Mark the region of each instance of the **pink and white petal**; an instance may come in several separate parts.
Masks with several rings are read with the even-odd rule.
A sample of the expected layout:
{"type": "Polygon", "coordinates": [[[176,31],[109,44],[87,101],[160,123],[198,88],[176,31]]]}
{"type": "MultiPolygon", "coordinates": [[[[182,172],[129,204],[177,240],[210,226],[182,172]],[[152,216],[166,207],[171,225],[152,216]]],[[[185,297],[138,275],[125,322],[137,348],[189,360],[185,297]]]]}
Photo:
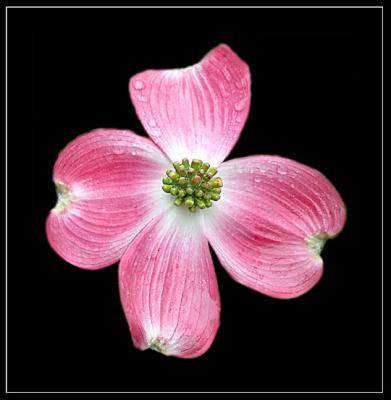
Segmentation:
{"type": "Polygon", "coordinates": [[[320,252],[326,240],[335,236],[342,230],[345,222],[345,207],[339,194],[326,177],[316,170],[294,161],[276,156],[253,156],[224,162],[218,172],[223,180],[224,185],[220,201],[204,213],[204,230],[221,263],[234,279],[245,285],[270,296],[280,298],[292,298],[307,292],[318,282],[323,272],[323,261],[320,256],[320,252]]]}
{"type": "Polygon", "coordinates": [[[118,261],[134,236],[159,212],[167,206],[166,195],[161,189],[161,179],[169,163],[161,151],[149,139],[141,137],[129,131],[109,129],[97,129],[78,137],[66,146],[61,152],[55,164],[53,177],[58,193],[58,201],[56,207],[51,210],[46,222],[46,232],[49,243],[60,256],[73,265],[87,269],[96,269],[108,266],[118,261]]]}
{"type": "Polygon", "coordinates": [[[243,61],[225,44],[221,44],[209,52],[199,63],[187,68],[167,70],[148,70],[132,77],[129,83],[130,95],[138,116],[147,132],[154,141],[168,156],[173,161],[181,160],[184,156],[190,159],[197,158],[210,162],[214,166],[218,166],[227,156],[237,141],[248,115],[250,104],[250,72],[247,64],[243,61]]]}
{"type": "Polygon", "coordinates": [[[184,358],[198,357],[208,350],[216,334],[219,325],[220,303],[217,282],[207,240],[204,236],[196,218],[183,208],[157,217],[148,224],[129,246],[120,262],[119,277],[121,301],[130,329],[134,345],[141,350],[150,348],[164,354],[184,358]]]}

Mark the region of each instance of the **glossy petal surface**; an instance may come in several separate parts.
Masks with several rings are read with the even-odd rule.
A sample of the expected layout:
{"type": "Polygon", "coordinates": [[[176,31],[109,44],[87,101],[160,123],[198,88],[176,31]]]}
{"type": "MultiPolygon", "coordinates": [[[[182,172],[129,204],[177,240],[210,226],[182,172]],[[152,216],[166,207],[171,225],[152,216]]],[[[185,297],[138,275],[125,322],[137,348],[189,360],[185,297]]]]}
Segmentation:
{"type": "Polygon", "coordinates": [[[226,45],[220,45],[209,52],[199,63],[187,68],[167,70],[149,70],[135,75],[130,81],[129,87],[131,98],[137,113],[145,129],[154,141],[159,145],[172,161],[180,160],[184,157],[201,159],[209,162],[214,166],[218,166],[230,152],[237,140],[248,115],[250,104],[250,74],[248,66],[226,45]]]}
{"type": "Polygon", "coordinates": [[[290,298],[303,294],[313,287],[321,277],[324,263],[318,253],[323,244],[322,238],[329,238],[339,233],[345,223],[345,207],[337,191],[321,173],[309,167],[291,160],[274,156],[253,156],[225,162],[221,166],[219,172],[224,184],[221,200],[204,214],[204,231],[223,265],[235,280],[258,291],[277,298],[290,298]]]}
{"type": "Polygon", "coordinates": [[[46,223],[47,236],[50,244],[57,253],[71,264],[88,269],[98,269],[112,264],[119,260],[131,240],[156,213],[164,211],[165,199],[160,203],[165,195],[161,190],[161,177],[169,163],[161,152],[149,139],[138,136],[131,132],[111,129],[98,129],[78,137],[62,150],[55,164],[53,176],[53,180],[63,193],[55,208],[51,210],[46,223]]]}
{"type": "Polygon", "coordinates": [[[171,212],[155,219],[134,239],[121,260],[119,274],[121,300],[130,328],[134,345],[141,350],[151,348],[164,354],[185,358],[198,357],[210,347],[218,328],[220,307],[217,283],[207,241],[198,225],[198,217],[183,209],[176,209],[171,212]]]}

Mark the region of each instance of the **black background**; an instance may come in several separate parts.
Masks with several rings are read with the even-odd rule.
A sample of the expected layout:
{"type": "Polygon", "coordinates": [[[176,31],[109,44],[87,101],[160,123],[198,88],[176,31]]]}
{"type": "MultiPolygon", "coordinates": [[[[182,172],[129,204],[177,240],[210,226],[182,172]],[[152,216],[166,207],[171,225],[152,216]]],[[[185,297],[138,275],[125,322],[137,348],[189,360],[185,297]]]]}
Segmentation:
{"type": "Polygon", "coordinates": [[[380,391],[381,324],[380,205],[381,127],[380,123],[381,9],[8,9],[8,16],[8,172],[8,238],[8,390],[16,391],[380,391]],[[128,96],[128,78],[144,69],[184,67],[196,62],[213,47],[222,42],[229,44],[249,65],[252,73],[252,103],[249,117],[240,140],[229,158],[265,153],[286,156],[319,169],[334,183],[347,205],[348,217],[345,229],[338,238],[328,243],[324,251],[325,273],[319,284],[308,293],[296,299],[283,301],[267,297],[233,282],[214,256],[222,303],[221,323],[216,339],[209,351],[199,359],[185,360],[165,357],[153,351],[140,352],[134,349],[119,300],[116,265],[96,272],[81,270],[66,263],[51,250],[45,238],[44,220],[55,202],[55,192],[51,180],[52,168],[59,151],[76,136],[97,127],[126,128],[145,135],[128,96]]]}

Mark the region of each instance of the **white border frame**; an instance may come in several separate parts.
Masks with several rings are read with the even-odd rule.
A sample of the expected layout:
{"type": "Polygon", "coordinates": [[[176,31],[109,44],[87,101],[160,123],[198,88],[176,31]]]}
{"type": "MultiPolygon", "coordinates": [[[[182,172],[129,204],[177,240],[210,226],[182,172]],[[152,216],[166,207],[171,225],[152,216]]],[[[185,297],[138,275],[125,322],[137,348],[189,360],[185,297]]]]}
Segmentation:
{"type": "Polygon", "coordinates": [[[5,241],[6,248],[5,255],[5,322],[6,322],[5,333],[5,393],[33,393],[52,394],[56,393],[85,394],[106,393],[110,394],[131,393],[139,394],[140,393],[203,393],[238,393],[291,394],[307,394],[328,393],[332,394],[339,393],[343,394],[358,393],[384,393],[384,256],[383,252],[384,244],[384,228],[383,224],[384,206],[383,202],[384,196],[384,182],[383,178],[384,172],[384,133],[383,129],[384,113],[384,96],[383,92],[384,64],[384,34],[384,21],[383,6],[6,6],[5,21],[5,111],[5,131],[6,135],[5,140],[6,147],[5,156],[5,241]],[[168,391],[164,392],[152,391],[143,391],[128,392],[120,391],[92,392],[82,391],[56,392],[50,391],[46,392],[38,391],[31,392],[25,391],[8,391],[8,329],[8,240],[7,236],[8,228],[8,121],[8,103],[7,105],[8,94],[8,9],[20,9],[50,8],[54,9],[71,8],[75,9],[98,8],[113,8],[124,9],[133,8],[137,9],[160,8],[194,8],[203,9],[223,8],[232,9],[241,8],[250,9],[269,8],[273,9],[288,8],[309,8],[354,9],[358,8],[381,9],[381,37],[382,41],[381,46],[381,108],[382,112],[381,119],[381,195],[382,198],[381,209],[382,222],[381,220],[381,289],[382,287],[381,299],[381,391],[351,392],[338,392],[334,391],[328,392],[311,391],[307,392],[298,391],[294,392],[272,392],[268,391],[264,392],[254,391],[245,392],[241,391],[233,392],[223,392],[219,391],[207,392],[202,391],[198,392],[168,391]]]}

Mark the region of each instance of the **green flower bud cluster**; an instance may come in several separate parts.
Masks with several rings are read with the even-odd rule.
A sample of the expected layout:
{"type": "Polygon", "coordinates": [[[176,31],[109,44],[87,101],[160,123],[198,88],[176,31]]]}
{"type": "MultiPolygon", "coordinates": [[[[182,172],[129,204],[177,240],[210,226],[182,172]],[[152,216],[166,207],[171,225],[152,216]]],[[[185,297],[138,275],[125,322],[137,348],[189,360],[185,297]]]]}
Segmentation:
{"type": "Polygon", "coordinates": [[[163,183],[162,190],[175,198],[173,203],[177,206],[183,205],[187,207],[189,211],[194,212],[198,209],[210,208],[213,201],[219,201],[223,184],[221,177],[214,177],[217,173],[217,169],[209,166],[210,164],[197,159],[193,159],[190,164],[189,159],[183,158],[182,163],[174,161],[173,165],[174,169],[168,169],[162,181],[163,183]]]}

